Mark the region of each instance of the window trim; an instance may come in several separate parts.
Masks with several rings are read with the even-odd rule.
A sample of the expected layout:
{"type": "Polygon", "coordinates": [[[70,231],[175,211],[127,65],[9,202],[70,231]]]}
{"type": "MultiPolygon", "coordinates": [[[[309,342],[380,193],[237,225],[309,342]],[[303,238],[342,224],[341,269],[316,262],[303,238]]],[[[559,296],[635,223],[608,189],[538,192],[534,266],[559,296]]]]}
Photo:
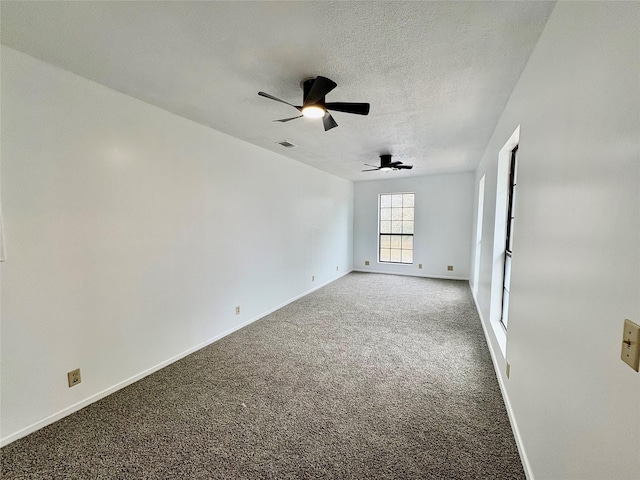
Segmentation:
{"type": "Polygon", "coordinates": [[[500,323],[506,331],[508,327],[508,311],[510,296],[510,285],[513,251],[513,233],[512,228],[515,221],[514,211],[515,203],[515,190],[517,183],[517,158],[518,144],[512,150],[510,154],[509,167],[509,181],[507,191],[507,211],[506,216],[503,270],[501,311],[500,318],[500,323]],[[507,285],[507,279],[509,280],[507,285]]]}
{"type": "MultiPolygon", "coordinates": [[[[506,230],[505,218],[507,210],[506,197],[506,189],[508,180],[511,152],[521,141],[521,126],[518,125],[498,153],[495,177],[495,204],[492,210],[493,220],[491,227],[493,234],[490,248],[491,252],[491,262],[488,266],[490,273],[490,289],[488,327],[493,334],[499,348],[499,353],[502,359],[506,358],[507,340],[507,333],[500,321],[502,306],[502,298],[503,272],[502,263],[504,259],[505,234],[506,230]]],[[[488,244],[482,248],[489,248],[488,244]]],[[[489,190],[484,190],[486,195],[489,190]]]]}
{"type": "MultiPolygon", "coordinates": [[[[378,202],[377,209],[378,213],[377,230],[377,262],[382,264],[403,265],[409,266],[415,264],[415,192],[393,192],[391,193],[382,193],[378,194],[378,202]],[[407,194],[413,195],[413,207],[405,207],[414,209],[414,216],[413,220],[409,220],[413,223],[412,233],[381,233],[381,221],[382,223],[381,215],[382,211],[381,200],[383,195],[409,195],[407,194]],[[412,237],[412,248],[410,249],[412,253],[411,262],[407,262],[386,260],[381,260],[382,241],[382,236],[387,236],[391,237],[395,236],[402,237],[408,236],[412,237]]],[[[402,248],[399,249],[402,253],[402,248]]],[[[400,208],[405,208],[404,206],[400,208]]]]}

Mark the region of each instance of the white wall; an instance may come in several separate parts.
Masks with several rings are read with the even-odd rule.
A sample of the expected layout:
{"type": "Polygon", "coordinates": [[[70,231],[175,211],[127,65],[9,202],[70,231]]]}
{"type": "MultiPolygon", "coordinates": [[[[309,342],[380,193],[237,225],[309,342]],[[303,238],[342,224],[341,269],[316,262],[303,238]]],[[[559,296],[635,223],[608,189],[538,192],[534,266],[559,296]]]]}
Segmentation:
{"type": "Polygon", "coordinates": [[[3,445],[202,345],[349,271],[352,267],[353,184],[227,136],[11,50],[2,47],[2,193],[7,261],[2,265],[1,420],[3,445]],[[81,367],[83,383],[70,389],[67,385],[66,372],[81,367]],[[235,316],[235,305],[241,305],[241,315],[235,316]]]}
{"type": "Polygon", "coordinates": [[[359,182],[355,183],[354,218],[354,268],[358,270],[424,276],[464,279],[469,279],[472,230],[473,184],[474,178],[473,173],[457,173],[459,174],[438,175],[359,182]],[[382,193],[396,193],[399,192],[415,192],[414,263],[410,265],[378,263],[378,195],[382,193]],[[454,271],[447,271],[447,265],[453,265],[454,271]],[[366,259],[370,262],[370,266],[365,266],[366,259]],[[417,268],[421,262],[423,269],[417,268]]]}
{"type": "Polygon", "coordinates": [[[531,480],[579,479],[640,479],[640,375],[620,360],[623,321],[626,317],[640,324],[640,51],[640,3],[559,2],[553,13],[496,128],[476,175],[476,189],[481,177],[486,174],[481,262],[477,300],[531,480]],[[510,379],[505,378],[505,362],[490,320],[490,290],[498,152],[520,124],[518,192],[515,208],[514,250],[506,356],[511,365],[510,379]]]}

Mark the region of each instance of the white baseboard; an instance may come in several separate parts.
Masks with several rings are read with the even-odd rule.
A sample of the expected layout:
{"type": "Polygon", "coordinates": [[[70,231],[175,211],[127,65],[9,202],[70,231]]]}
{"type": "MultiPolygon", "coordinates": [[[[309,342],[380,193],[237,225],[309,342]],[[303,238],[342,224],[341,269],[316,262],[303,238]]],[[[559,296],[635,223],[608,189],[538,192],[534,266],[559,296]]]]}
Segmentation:
{"type": "Polygon", "coordinates": [[[470,279],[468,277],[448,276],[444,275],[440,275],[422,274],[411,272],[404,273],[400,272],[393,272],[368,269],[354,268],[353,271],[357,272],[370,273],[383,274],[398,275],[419,277],[428,278],[440,279],[459,280],[463,280],[467,281],[470,279]]]}
{"type": "Polygon", "coordinates": [[[509,398],[499,367],[496,357],[496,353],[490,340],[489,333],[487,328],[473,288],[469,285],[477,312],[479,316],[487,345],[489,349],[492,361],[503,399],[514,436],[527,480],[534,480],[534,476],[531,467],[526,451],[509,398]]]}
{"type": "Polygon", "coordinates": [[[134,383],[183,358],[221,339],[234,332],[243,328],[256,321],[305,296],[312,292],[329,284],[353,271],[349,270],[332,279],[302,293],[252,318],[193,347],[158,364],[87,398],[75,404],[61,410],[18,431],[1,438],[0,441],[0,447],[3,447],[44,427],[53,423],[111,394],[134,383]]]}

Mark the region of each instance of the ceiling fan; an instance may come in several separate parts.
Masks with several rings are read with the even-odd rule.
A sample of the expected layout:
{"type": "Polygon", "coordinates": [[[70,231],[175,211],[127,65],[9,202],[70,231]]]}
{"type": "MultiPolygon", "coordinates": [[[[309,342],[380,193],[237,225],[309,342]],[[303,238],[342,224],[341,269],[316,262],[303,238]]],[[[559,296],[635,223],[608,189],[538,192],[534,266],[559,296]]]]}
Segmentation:
{"type": "Polygon", "coordinates": [[[301,112],[301,115],[293,117],[276,120],[278,122],[287,122],[301,117],[318,118],[322,118],[325,132],[339,125],[327,110],[332,110],[347,113],[363,115],[368,115],[370,107],[370,103],[329,102],[325,102],[325,96],[337,86],[335,82],[323,76],[322,75],[302,81],[303,95],[303,101],[301,106],[297,106],[261,91],[258,95],[292,106],[301,112]]]}
{"type": "Polygon", "coordinates": [[[362,172],[379,170],[388,172],[394,170],[407,169],[411,169],[414,167],[411,165],[405,165],[399,161],[392,162],[391,159],[392,155],[388,154],[383,154],[385,155],[380,155],[380,166],[376,167],[374,165],[364,164],[367,166],[374,167],[374,168],[362,170],[362,172]]]}

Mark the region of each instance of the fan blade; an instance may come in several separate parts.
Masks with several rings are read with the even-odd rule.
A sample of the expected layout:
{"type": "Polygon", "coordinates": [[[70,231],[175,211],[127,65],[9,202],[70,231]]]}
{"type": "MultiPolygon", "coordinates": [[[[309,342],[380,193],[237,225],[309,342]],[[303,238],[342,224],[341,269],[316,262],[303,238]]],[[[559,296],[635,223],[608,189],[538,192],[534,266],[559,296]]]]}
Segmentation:
{"type": "Polygon", "coordinates": [[[338,126],[337,122],[334,119],[327,111],[323,117],[323,123],[325,131],[327,131],[333,128],[338,126]]]}
{"type": "Polygon", "coordinates": [[[381,168],[380,167],[373,165],[364,163],[366,164],[363,165],[373,167],[377,169],[377,168],[381,168]]]}
{"type": "Polygon", "coordinates": [[[354,114],[364,115],[368,115],[370,108],[370,103],[360,103],[338,102],[331,102],[325,104],[326,108],[331,110],[354,114]]]}
{"type": "Polygon", "coordinates": [[[373,171],[380,170],[380,167],[377,167],[377,168],[362,170],[362,172],[373,171]]]}
{"type": "Polygon", "coordinates": [[[304,115],[300,115],[300,116],[293,117],[282,119],[272,120],[275,122],[286,122],[299,118],[300,118],[304,115]]]}
{"type": "Polygon", "coordinates": [[[326,77],[318,76],[315,80],[304,101],[304,105],[312,105],[317,103],[323,99],[327,93],[334,89],[337,85],[336,83],[326,77]]]}
{"type": "Polygon", "coordinates": [[[297,106],[278,98],[264,92],[258,92],[258,95],[277,101],[291,106],[299,110],[303,107],[297,106]]]}
{"type": "Polygon", "coordinates": [[[411,169],[414,167],[411,165],[398,165],[393,168],[400,169],[411,169]]]}

